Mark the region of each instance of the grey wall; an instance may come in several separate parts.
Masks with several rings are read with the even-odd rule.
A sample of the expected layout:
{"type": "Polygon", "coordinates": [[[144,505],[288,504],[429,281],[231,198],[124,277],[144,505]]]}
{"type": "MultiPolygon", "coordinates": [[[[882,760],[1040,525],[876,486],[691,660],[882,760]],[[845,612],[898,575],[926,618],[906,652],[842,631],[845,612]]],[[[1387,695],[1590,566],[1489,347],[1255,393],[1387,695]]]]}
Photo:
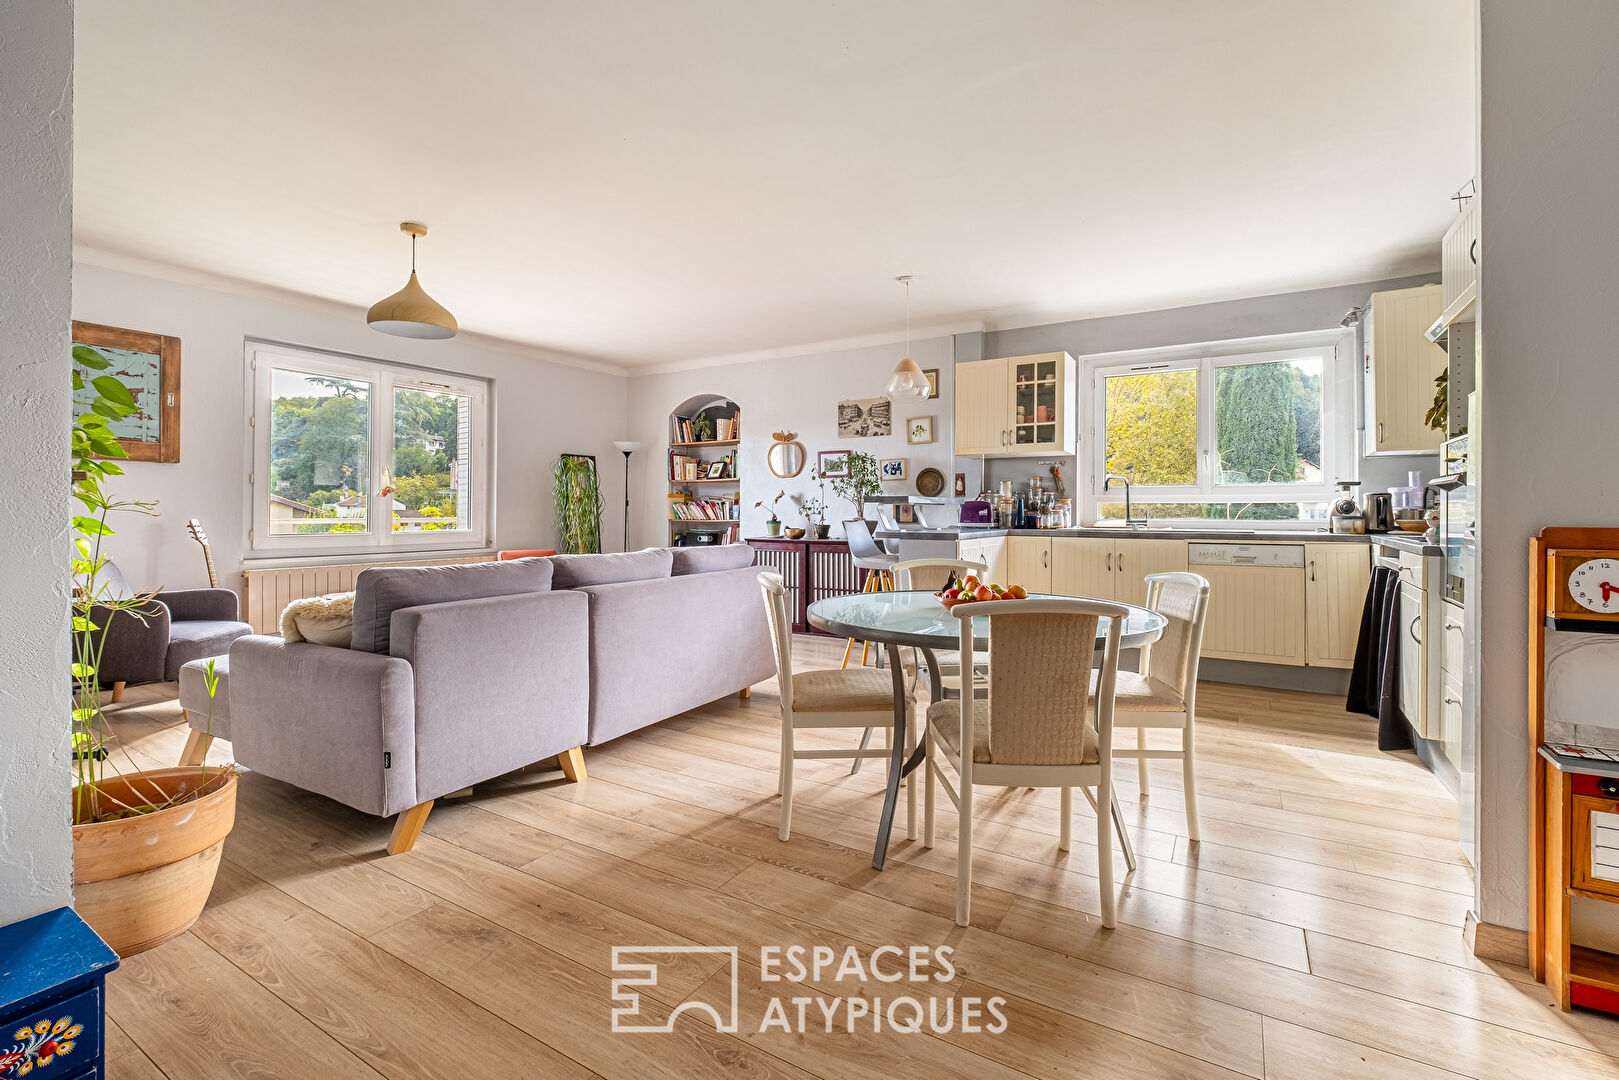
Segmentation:
{"type": "Polygon", "coordinates": [[[1481,343],[1478,452],[1481,662],[1478,774],[1480,846],[1479,915],[1485,922],[1524,928],[1527,909],[1527,763],[1526,726],[1527,541],[1547,525],[1619,526],[1619,426],[1612,411],[1619,400],[1619,364],[1614,355],[1613,297],[1619,290],[1619,202],[1612,196],[1619,162],[1619,6],[1608,0],[1567,0],[1554,4],[1524,4],[1517,0],[1479,0],[1481,241],[1479,305],[1481,343]]]}
{"type": "Polygon", "coordinates": [[[145,587],[207,584],[201,553],[187,538],[182,525],[190,516],[200,518],[210,536],[222,584],[239,588],[243,557],[248,554],[245,485],[249,470],[243,340],[254,337],[484,377],[495,381],[495,546],[522,548],[555,546],[551,470],[561,451],[597,454],[605,506],[602,541],[612,548],[620,535],[612,508],[623,503],[622,460],[611,443],[622,436],[628,379],[555,362],[567,359],[535,349],[502,348],[464,336],[448,341],[420,341],[387,336],[368,328],[361,310],[297,297],[229,292],[79,263],[76,273],[72,312],[75,319],[179,336],[182,348],[181,461],[175,464],[129,463],[123,489],[127,497],[159,500],[160,517],[123,519],[111,550],[132,582],[145,587]]]}
{"type": "Polygon", "coordinates": [[[67,358],[71,282],[72,54],[73,12],[69,0],[40,0],[7,6],[0,48],[0,190],[6,193],[0,220],[0,384],[5,422],[0,434],[0,475],[6,476],[9,507],[4,528],[5,565],[0,575],[0,609],[7,613],[0,651],[0,925],[72,903],[69,777],[69,495],[66,481],[71,413],[67,358]]]}
{"type": "MultiPolygon", "coordinates": [[[[1074,356],[1165,347],[1336,328],[1350,308],[1364,304],[1371,293],[1437,282],[1436,273],[1178,308],[957,336],[957,361],[1064,350],[1074,356]]],[[[1437,455],[1358,458],[1363,491],[1385,490],[1406,481],[1408,470],[1422,468],[1430,478],[1437,468],[1437,455]]],[[[992,460],[986,465],[991,486],[1003,479],[1021,480],[1030,475],[1027,462],[992,460]]],[[[1080,473],[1069,457],[1065,468],[1072,489],[1080,473]]],[[[1434,256],[1438,258],[1438,237],[1434,238],[1434,256]]]]}

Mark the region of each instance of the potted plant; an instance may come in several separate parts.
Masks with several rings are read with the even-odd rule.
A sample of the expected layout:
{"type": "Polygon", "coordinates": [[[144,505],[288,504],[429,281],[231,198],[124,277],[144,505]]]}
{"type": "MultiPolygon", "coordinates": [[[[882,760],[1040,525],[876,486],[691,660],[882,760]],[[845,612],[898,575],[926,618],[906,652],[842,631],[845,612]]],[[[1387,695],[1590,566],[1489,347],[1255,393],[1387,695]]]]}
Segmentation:
{"type": "Polygon", "coordinates": [[[855,518],[864,517],[864,504],[881,491],[881,477],[877,460],[873,455],[860,451],[851,451],[847,456],[847,470],[843,475],[829,477],[834,494],[853,502],[855,518]]]}
{"type": "MultiPolygon", "coordinates": [[[[89,408],[74,419],[72,431],[73,493],[85,511],[73,517],[73,737],[76,778],[72,801],[76,911],[120,956],[127,957],[159,945],[185,931],[200,914],[212,888],[225,837],[233,826],[237,779],[234,767],[193,766],[106,774],[110,732],[101,705],[97,667],[109,636],[122,620],[141,619],[153,596],[113,597],[103,574],[108,558],[102,549],[104,540],[114,534],[107,517],[116,512],[154,513],[154,503],[113,500],[102,483],[123,473],[115,459],[128,456],[108,425],[136,411],[134,396],[117,377],[105,373],[86,380],[76,366],[72,374],[75,393],[92,392],[89,408]]],[[[73,359],[87,370],[105,372],[111,362],[89,346],[74,346],[73,359]]],[[[217,686],[211,664],[206,675],[211,700],[217,686]]]]}
{"type": "Polygon", "coordinates": [[[692,419],[692,433],[694,441],[699,442],[712,441],[714,436],[714,427],[712,419],[708,417],[706,410],[700,412],[692,419]]]}
{"type": "Polygon", "coordinates": [[[800,506],[800,512],[805,524],[805,528],[810,538],[815,539],[825,539],[829,528],[825,521],[825,516],[827,508],[825,502],[818,498],[812,497],[803,500],[800,506]]]}
{"type": "MultiPolygon", "coordinates": [[[[786,494],[783,489],[769,502],[768,509],[770,516],[766,523],[766,532],[769,537],[779,537],[781,530],[781,523],[775,509],[777,504],[786,494]]],[[[755,508],[765,507],[767,503],[763,500],[755,502],[755,508]]]]}
{"type": "Polygon", "coordinates": [[[553,470],[554,486],[553,490],[559,551],[572,554],[595,553],[600,552],[600,520],[603,507],[594,457],[575,454],[562,454],[553,470]]]}

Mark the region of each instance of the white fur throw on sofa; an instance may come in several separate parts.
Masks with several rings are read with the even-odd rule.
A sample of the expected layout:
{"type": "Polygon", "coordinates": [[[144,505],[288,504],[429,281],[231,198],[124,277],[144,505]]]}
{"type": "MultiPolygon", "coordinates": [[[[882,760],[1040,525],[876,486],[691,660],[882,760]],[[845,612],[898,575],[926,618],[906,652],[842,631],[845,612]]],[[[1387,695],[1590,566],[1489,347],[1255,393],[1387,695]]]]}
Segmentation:
{"type": "Polygon", "coordinates": [[[344,648],[350,647],[353,631],[353,612],[355,593],[349,592],[294,600],[283,611],[280,617],[281,635],[286,642],[307,642],[344,648]]]}

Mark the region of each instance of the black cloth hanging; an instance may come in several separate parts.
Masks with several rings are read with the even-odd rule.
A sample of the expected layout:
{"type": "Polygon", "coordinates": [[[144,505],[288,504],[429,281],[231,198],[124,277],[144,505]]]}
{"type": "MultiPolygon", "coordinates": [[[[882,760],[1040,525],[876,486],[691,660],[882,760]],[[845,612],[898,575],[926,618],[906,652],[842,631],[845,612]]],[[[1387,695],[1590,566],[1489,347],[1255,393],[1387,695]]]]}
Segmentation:
{"type": "Polygon", "coordinates": [[[1388,751],[1413,748],[1411,728],[1400,710],[1398,701],[1400,634],[1400,578],[1397,570],[1377,565],[1373,570],[1366,598],[1345,711],[1373,716],[1378,719],[1378,749],[1388,751]]]}

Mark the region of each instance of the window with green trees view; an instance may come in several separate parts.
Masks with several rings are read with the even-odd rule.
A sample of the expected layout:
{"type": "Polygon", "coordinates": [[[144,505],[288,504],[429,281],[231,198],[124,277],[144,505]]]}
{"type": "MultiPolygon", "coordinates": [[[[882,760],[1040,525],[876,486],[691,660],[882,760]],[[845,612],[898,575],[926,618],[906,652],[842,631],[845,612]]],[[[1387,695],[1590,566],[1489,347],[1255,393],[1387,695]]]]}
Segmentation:
{"type": "MultiPolygon", "coordinates": [[[[1332,479],[1323,432],[1327,408],[1324,391],[1332,348],[1319,348],[1285,353],[1206,357],[1098,369],[1104,462],[1100,475],[1121,475],[1131,480],[1136,517],[1236,520],[1281,520],[1324,517],[1332,479]]],[[[1120,487],[1099,494],[1101,516],[1116,519],[1125,514],[1120,487]]]]}
{"type": "Polygon", "coordinates": [[[276,347],[249,345],[249,358],[254,378],[254,520],[251,536],[254,548],[320,548],[324,550],[483,544],[485,537],[485,437],[487,384],[479,380],[370,361],[276,347]]]}

